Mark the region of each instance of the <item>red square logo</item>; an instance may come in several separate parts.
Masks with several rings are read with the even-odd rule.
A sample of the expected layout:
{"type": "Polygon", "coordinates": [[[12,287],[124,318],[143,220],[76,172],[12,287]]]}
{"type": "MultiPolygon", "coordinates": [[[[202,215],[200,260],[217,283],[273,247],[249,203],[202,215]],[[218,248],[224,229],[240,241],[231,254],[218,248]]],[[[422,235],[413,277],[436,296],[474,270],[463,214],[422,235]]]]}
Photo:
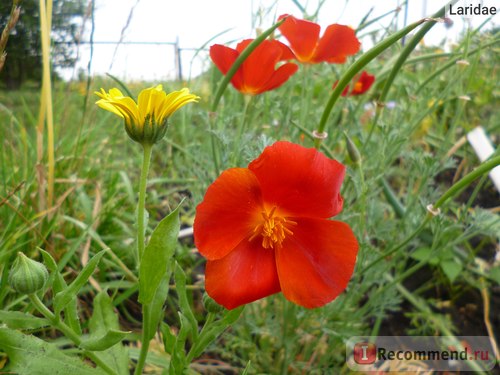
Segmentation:
{"type": "Polygon", "coordinates": [[[373,364],[376,360],[376,351],[377,351],[375,343],[362,342],[354,344],[353,353],[354,361],[358,364],[373,364]]]}

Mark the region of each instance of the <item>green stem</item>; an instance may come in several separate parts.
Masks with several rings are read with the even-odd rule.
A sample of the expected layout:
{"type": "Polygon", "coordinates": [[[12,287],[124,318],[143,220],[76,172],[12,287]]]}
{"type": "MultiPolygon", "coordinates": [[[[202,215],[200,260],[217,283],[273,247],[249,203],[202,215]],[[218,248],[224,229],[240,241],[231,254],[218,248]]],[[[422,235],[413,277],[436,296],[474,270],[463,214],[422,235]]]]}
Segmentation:
{"type": "MultiPolygon", "coordinates": [[[[146,197],[147,177],[149,172],[152,150],[152,144],[143,144],[143,162],[141,172],[139,190],[139,196],[137,212],[137,218],[138,222],[137,227],[137,237],[138,259],[137,266],[140,267],[140,263],[145,249],[145,233],[146,229],[145,220],[145,203],[146,197]]],[[[142,305],[143,321],[143,328],[140,354],[134,374],[141,375],[143,370],[148,352],[150,340],[149,325],[149,304],[142,305]]]]}
{"type": "Polygon", "coordinates": [[[224,91],[234,75],[238,70],[241,65],[252,52],[286,20],[284,18],[265,31],[255,39],[242,51],[229,70],[220,83],[210,110],[215,113],[220,100],[224,91]]]}
{"type": "Polygon", "coordinates": [[[475,169],[453,185],[438,199],[434,205],[434,208],[437,209],[441,207],[450,197],[452,197],[464,188],[473,182],[473,181],[497,166],[500,165],[500,155],[499,155],[483,163],[475,169]]]}
{"type": "Polygon", "coordinates": [[[250,118],[249,109],[253,100],[254,96],[244,95],[244,107],[240,122],[238,131],[233,148],[233,164],[237,164],[242,150],[241,143],[245,131],[249,122],[250,122],[250,118]]]}
{"type": "MultiPolygon", "coordinates": [[[[500,156],[497,156],[483,163],[452,186],[439,198],[433,206],[433,209],[437,210],[450,198],[472,183],[473,181],[497,166],[500,165],[500,156]]],[[[385,258],[389,256],[405,246],[419,234],[423,230],[433,217],[432,213],[428,213],[421,224],[412,234],[399,244],[381,255],[371,263],[364,268],[360,273],[363,274],[370,268],[385,258]]]]}
{"type": "MultiPolygon", "coordinates": [[[[437,328],[446,336],[450,337],[455,342],[451,343],[460,350],[465,350],[463,346],[460,342],[450,330],[443,323],[441,319],[435,318],[433,314],[431,309],[424,300],[415,296],[409,291],[400,283],[395,283],[396,287],[401,294],[416,308],[421,312],[424,313],[427,318],[432,321],[437,328]]],[[[468,363],[473,370],[477,373],[485,373],[485,370],[474,360],[468,361],[468,363]]],[[[393,277],[388,274],[385,274],[386,279],[390,282],[394,281],[393,277]]]]}
{"type": "MultiPolygon", "coordinates": [[[[395,33],[375,46],[364,54],[354,63],[350,66],[348,70],[344,73],[335,87],[325,108],[318,126],[317,132],[320,134],[324,132],[327,121],[334,105],[347,85],[351,82],[355,75],[363,69],[367,64],[400,39],[424,22],[426,20],[420,20],[395,33]]],[[[315,139],[315,145],[318,150],[321,144],[321,139],[315,139]]]]}
{"type": "MultiPolygon", "coordinates": [[[[80,336],[67,325],[63,322],[51,311],[47,308],[36,294],[30,294],[29,297],[31,301],[35,307],[45,318],[51,322],[54,327],[64,334],[64,336],[71,340],[75,345],[79,346],[82,341],[80,336]]],[[[92,352],[84,350],[84,354],[107,373],[109,374],[116,375],[115,371],[112,369],[105,363],[96,355],[92,352]]]]}
{"type": "Polygon", "coordinates": [[[365,236],[365,225],[368,219],[367,214],[367,196],[368,190],[365,181],[362,161],[360,160],[357,167],[359,175],[361,186],[361,214],[360,231],[363,237],[365,236]]]}
{"type": "Polygon", "coordinates": [[[147,178],[150,166],[151,155],[152,151],[152,144],[143,144],[143,161],[140,178],[139,195],[137,210],[137,250],[138,248],[137,257],[137,268],[139,268],[141,258],[144,252],[145,246],[145,232],[146,228],[145,221],[145,206],[146,194],[147,178]]]}
{"type": "Polygon", "coordinates": [[[389,203],[393,208],[398,218],[402,218],[404,215],[406,211],[406,209],[401,203],[397,197],[387,181],[383,178],[380,180],[382,186],[383,192],[386,198],[389,203]]]}
{"type": "Polygon", "coordinates": [[[143,328],[141,344],[142,344],[138,361],[133,375],[141,375],[145,364],[148,353],[150,342],[150,337],[151,337],[148,326],[150,326],[149,321],[149,317],[150,313],[149,309],[150,305],[145,303],[142,307],[143,317],[143,328]]]}
{"type": "Polygon", "coordinates": [[[382,260],[386,258],[402,248],[412,241],[426,226],[432,218],[432,217],[429,213],[424,220],[418,228],[408,237],[400,243],[386,252],[382,254],[362,270],[361,269],[360,274],[363,274],[369,269],[382,260]]]}
{"type": "Polygon", "coordinates": [[[209,312],[207,315],[206,320],[201,330],[197,340],[193,345],[189,351],[187,356],[186,357],[186,363],[191,363],[194,358],[196,354],[199,350],[198,343],[202,341],[201,339],[206,335],[210,328],[216,317],[216,314],[214,313],[209,312]]]}
{"type": "Polygon", "coordinates": [[[301,67],[302,69],[302,76],[301,99],[301,106],[299,122],[301,124],[306,124],[306,119],[310,116],[309,107],[312,101],[313,95],[314,90],[311,90],[309,84],[311,81],[311,67],[309,64],[305,64],[301,67]]]}
{"type": "Polygon", "coordinates": [[[289,344],[291,340],[289,333],[290,333],[290,327],[295,327],[295,319],[296,305],[286,300],[282,299],[283,309],[283,317],[282,336],[282,340],[281,344],[283,349],[283,361],[281,364],[281,370],[280,374],[284,375],[288,373],[289,344]]]}
{"type": "MultiPolygon", "coordinates": [[[[383,105],[377,106],[375,118],[371,126],[371,129],[367,138],[363,146],[363,150],[370,141],[379,118],[388,93],[396,76],[399,72],[407,59],[425,35],[435,24],[435,22],[428,22],[415,34],[401,52],[385,82],[384,86],[377,102],[383,105]]],[[[449,2],[437,12],[428,20],[436,19],[444,16],[449,5],[457,2],[459,0],[453,0],[449,2]]]]}
{"type": "MultiPolygon", "coordinates": [[[[464,58],[461,53],[459,56],[452,59],[452,60],[445,64],[440,68],[435,71],[427,78],[421,83],[415,92],[415,96],[418,96],[423,88],[430,82],[431,82],[437,77],[441,76],[442,73],[451,67],[456,65],[458,61],[464,58]]],[[[500,42],[500,40],[497,39],[492,42],[487,43],[468,52],[467,56],[471,56],[476,53],[480,52],[484,49],[500,42]]],[[[412,61],[418,61],[416,58],[415,60],[412,61]]]]}

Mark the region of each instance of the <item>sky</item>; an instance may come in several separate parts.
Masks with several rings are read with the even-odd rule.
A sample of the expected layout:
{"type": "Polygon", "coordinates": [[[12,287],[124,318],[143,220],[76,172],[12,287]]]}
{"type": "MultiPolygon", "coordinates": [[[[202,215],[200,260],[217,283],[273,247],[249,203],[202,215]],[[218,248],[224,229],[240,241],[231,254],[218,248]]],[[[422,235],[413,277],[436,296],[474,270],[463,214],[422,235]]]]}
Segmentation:
{"type": "MultiPolygon", "coordinates": [[[[307,14],[314,14],[318,6],[319,0],[256,0],[95,0],[95,12],[94,47],[91,69],[91,75],[109,73],[126,81],[139,80],[158,81],[176,78],[176,66],[175,49],[173,45],[159,43],[172,43],[177,41],[181,49],[181,67],[183,79],[196,76],[210,65],[207,49],[199,50],[202,46],[208,47],[215,43],[226,44],[234,47],[242,39],[255,37],[257,29],[268,29],[279,15],[286,13],[302,18],[302,12],[295,3],[305,4],[307,14]],[[115,44],[120,41],[140,44],[115,44]]],[[[370,18],[374,18],[398,7],[404,0],[325,0],[319,12],[318,22],[323,28],[334,22],[356,27],[367,13],[373,8],[370,18]]],[[[427,45],[437,45],[447,39],[447,48],[468,25],[476,27],[486,20],[486,16],[461,17],[457,15],[449,17],[455,22],[449,30],[442,24],[436,25],[424,40],[427,45]]],[[[408,0],[408,24],[436,11],[447,2],[440,0],[408,0]]],[[[63,73],[65,78],[75,78],[79,69],[87,70],[90,57],[90,45],[82,44],[79,50],[79,62],[74,70],[68,70],[63,73]]],[[[498,6],[498,0],[459,0],[456,6],[475,5],[480,2],[485,6],[498,6]]],[[[373,29],[379,29],[395,19],[392,15],[373,25],[373,29]]],[[[401,29],[404,25],[404,7],[398,14],[396,21],[401,29]]],[[[90,20],[86,24],[83,40],[89,40],[91,25],[90,20]]],[[[500,24],[500,16],[498,15],[488,22],[487,27],[500,24]]],[[[362,39],[363,50],[371,47],[371,39],[362,39]]]]}

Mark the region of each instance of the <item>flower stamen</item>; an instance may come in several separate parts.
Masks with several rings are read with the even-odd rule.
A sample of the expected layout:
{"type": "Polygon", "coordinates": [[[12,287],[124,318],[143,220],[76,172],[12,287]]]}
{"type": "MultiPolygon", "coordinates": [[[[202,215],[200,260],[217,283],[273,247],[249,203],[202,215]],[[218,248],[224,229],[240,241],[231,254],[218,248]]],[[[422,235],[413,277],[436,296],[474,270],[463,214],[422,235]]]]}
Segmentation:
{"type": "Polygon", "coordinates": [[[270,248],[281,248],[283,242],[287,235],[293,235],[293,232],[287,227],[289,226],[298,225],[295,221],[290,220],[278,215],[275,215],[276,211],[276,206],[269,211],[262,211],[261,213],[263,221],[254,228],[252,236],[248,239],[251,241],[260,235],[262,236],[262,246],[267,249],[270,248]]]}

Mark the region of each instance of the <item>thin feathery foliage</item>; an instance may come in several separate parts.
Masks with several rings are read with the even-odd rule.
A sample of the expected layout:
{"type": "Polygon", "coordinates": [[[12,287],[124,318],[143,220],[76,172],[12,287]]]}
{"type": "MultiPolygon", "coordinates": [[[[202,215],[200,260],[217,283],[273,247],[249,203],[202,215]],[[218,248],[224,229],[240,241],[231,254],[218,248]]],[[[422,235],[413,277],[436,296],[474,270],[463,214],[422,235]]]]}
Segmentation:
{"type": "MultiPolygon", "coordinates": [[[[392,77],[391,72],[404,47],[399,43],[389,44],[362,68],[375,76],[375,83],[363,94],[339,96],[321,131],[329,133],[324,140],[317,131],[334,86],[362,54],[349,57],[347,63],[304,65],[280,87],[257,96],[244,96],[228,84],[217,106],[213,101],[224,75],[214,66],[189,82],[162,82],[167,93],[187,87],[202,99],[172,115],[165,138],[155,144],[146,189],[145,242],[155,237],[156,227],[174,211],[181,229],[165,283],[170,287],[161,318],[153,331],[145,368],[148,373],[197,373],[298,374],[349,373],[345,356],[345,343],[352,336],[488,336],[493,344],[500,336],[499,196],[487,172],[495,166],[482,164],[464,137],[480,125],[497,145],[500,132],[498,62],[500,34],[482,30],[469,30],[449,52],[423,44],[411,50],[392,77]],[[230,168],[245,168],[267,147],[282,139],[309,148],[317,146],[321,153],[347,166],[342,191],[344,209],[335,219],[349,224],[359,243],[356,265],[346,290],[325,306],[315,309],[302,308],[279,293],[248,304],[243,311],[211,309],[205,298],[204,259],[196,249],[192,231],[197,206],[221,172],[230,168]],[[433,203],[440,214],[431,214],[433,203]],[[469,174],[480,167],[477,177],[469,174]]],[[[0,301],[0,372],[19,369],[16,360],[34,366],[40,363],[34,354],[31,360],[11,351],[21,331],[44,342],[29,341],[29,350],[46,350],[53,361],[61,355],[69,370],[78,356],[65,348],[72,344],[87,361],[88,373],[128,373],[142,359],[144,299],[137,254],[137,187],[141,178],[142,149],[128,139],[123,122],[111,113],[86,103],[89,93],[120,86],[109,77],[93,77],[89,88],[86,80],[44,82],[43,89],[31,82],[16,91],[0,90],[0,301]],[[22,296],[9,286],[9,271],[19,251],[49,268],[51,290],[22,296]],[[105,332],[96,314],[116,333],[116,342],[99,352],[83,338],[78,344],[66,329],[95,338],[105,332]],[[39,128],[48,99],[53,105],[53,136],[40,142],[39,128]],[[58,277],[71,286],[87,265],[90,274],[71,297],[58,277]],[[37,304],[41,299],[50,311],[63,311],[61,320],[50,321],[37,304]],[[52,98],[47,97],[47,84],[52,86],[52,98]],[[1,343],[8,336],[10,345],[1,343]]],[[[155,86],[158,82],[125,82],[135,99],[144,88],[155,86]]],[[[401,30],[393,29],[372,34],[377,43],[401,30]]],[[[490,159],[498,163],[498,150],[490,159]]]]}

